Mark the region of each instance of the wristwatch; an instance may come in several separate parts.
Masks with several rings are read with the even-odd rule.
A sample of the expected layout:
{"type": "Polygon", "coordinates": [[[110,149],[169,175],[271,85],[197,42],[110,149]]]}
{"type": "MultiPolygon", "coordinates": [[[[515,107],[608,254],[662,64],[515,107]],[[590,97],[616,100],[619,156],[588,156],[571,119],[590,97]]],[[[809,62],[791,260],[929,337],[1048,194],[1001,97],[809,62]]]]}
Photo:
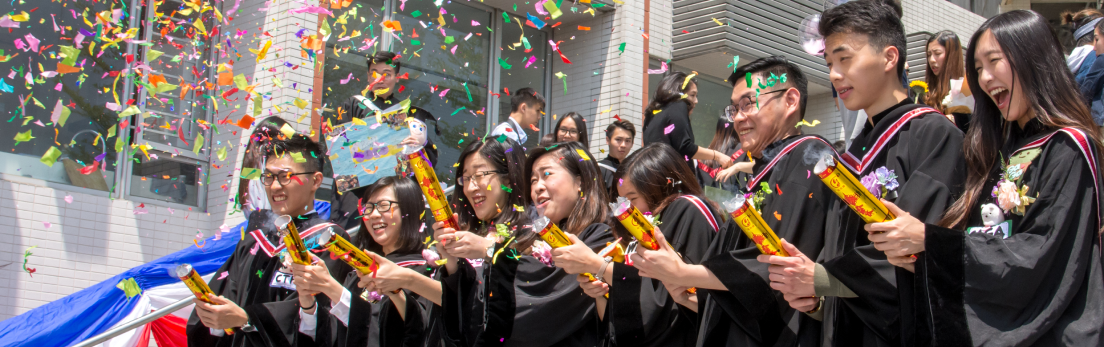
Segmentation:
{"type": "Polygon", "coordinates": [[[257,330],[248,320],[240,329],[242,331],[247,333],[256,332],[257,330]]]}
{"type": "Polygon", "coordinates": [[[820,297],[819,297],[817,306],[813,309],[804,313],[808,314],[814,314],[821,310],[822,307],[824,302],[824,297],[822,296],[820,297]]]}
{"type": "Polygon", "coordinates": [[[496,244],[490,244],[492,245],[486,247],[486,255],[488,259],[493,258],[496,246],[496,244]]]}

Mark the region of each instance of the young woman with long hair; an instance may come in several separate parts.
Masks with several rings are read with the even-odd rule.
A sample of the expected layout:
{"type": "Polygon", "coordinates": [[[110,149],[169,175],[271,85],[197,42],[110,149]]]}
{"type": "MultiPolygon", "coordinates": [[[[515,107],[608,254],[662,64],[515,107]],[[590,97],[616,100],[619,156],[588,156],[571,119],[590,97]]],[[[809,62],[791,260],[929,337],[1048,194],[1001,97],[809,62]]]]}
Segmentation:
{"type": "Polygon", "coordinates": [[[965,72],[962,46],[957,35],[951,31],[940,31],[929,38],[926,45],[927,63],[925,81],[929,89],[923,102],[945,114],[964,132],[968,129],[970,115],[969,108],[964,106],[949,107],[943,103],[949,94],[952,99],[964,99],[972,97],[971,91],[963,80],[965,72]]]}
{"type": "Polygon", "coordinates": [[[949,208],[939,225],[925,224],[887,202],[887,207],[899,217],[893,221],[866,225],[871,241],[894,264],[916,273],[917,292],[926,294],[915,311],[919,321],[930,322],[934,345],[1102,345],[1104,336],[1099,332],[1104,323],[1104,285],[1101,256],[1100,136],[1083,101],[1079,97],[1073,75],[1064,64],[1061,45],[1045,18],[1034,12],[1019,10],[998,15],[986,21],[972,37],[966,54],[971,63],[966,76],[972,90],[984,91],[986,96],[977,96],[975,111],[963,148],[967,165],[966,193],[949,208]]]}
{"type": "Polygon", "coordinates": [[[569,112],[561,117],[557,122],[552,133],[555,138],[554,143],[558,142],[577,141],[584,145],[584,147],[589,146],[589,141],[588,128],[585,118],[576,112],[569,112]]]}
{"type": "Polygon", "coordinates": [[[312,330],[300,327],[300,331],[312,336],[314,346],[423,346],[428,342],[439,342],[439,335],[434,328],[437,312],[436,304],[440,302],[440,285],[431,278],[431,272],[422,256],[421,216],[424,206],[420,189],[414,181],[401,176],[387,176],[368,186],[359,202],[360,230],[350,241],[359,249],[367,251],[380,267],[370,275],[352,271],[344,278],[339,280],[331,277],[324,266],[292,267],[297,283],[304,283],[302,290],[315,291],[328,298],[328,305],[318,305],[301,315],[301,320],[317,322],[312,330]],[[419,287],[409,282],[424,282],[421,287],[437,287],[436,292],[429,295],[399,289],[419,287]]]}
{"type": "Polygon", "coordinates": [[[643,117],[643,144],[646,145],[657,142],[666,143],[682,156],[682,160],[687,162],[691,159],[717,161],[722,167],[726,168],[732,165],[733,161],[723,153],[707,148],[695,145],[693,130],[690,124],[690,116],[697,102],[697,85],[692,76],[681,72],[671,72],[663,78],[652,96],[652,100],[646,108],[643,117]]]}
{"type": "MultiPolygon", "coordinates": [[[[660,281],[643,277],[637,268],[619,263],[605,264],[604,260],[592,251],[573,247],[569,249],[558,249],[553,252],[555,264],[570,273],[589,273],[600,274],[603,281],[591,281],[585,277],[579,277],[580,286],[600,303],[598,309],[607,309],[602,316],[612,333],[609,337],[613,345],[642,346],[693,345],[696,340],[696,295],[689,293],[687,288],[668,287],[660,281]],[[609,293],[609,304],[605,305],[604,295],[609,293]]],[[[656,235],[664,250],[668,251],[681,261],[700,264],[712,239],[717,234],[723,215],[713,203],[703,197],[703,192],[690,169],[679,162],[680,155],[664,143],[652,143],[627,157],[615,176],[618,192],[643,213],[655,216],[655,225],[662,235],[656,235]]],[[[640,257],[633,255],[634,261],[640,257]]]]}

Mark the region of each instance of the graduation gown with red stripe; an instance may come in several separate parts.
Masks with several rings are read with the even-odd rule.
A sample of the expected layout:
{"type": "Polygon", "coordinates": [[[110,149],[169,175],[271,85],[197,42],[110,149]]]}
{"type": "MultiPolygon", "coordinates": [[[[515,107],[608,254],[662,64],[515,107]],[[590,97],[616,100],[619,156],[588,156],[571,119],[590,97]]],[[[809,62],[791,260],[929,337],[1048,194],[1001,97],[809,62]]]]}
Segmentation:
{"type": "MultiPolygon", "coordinates": [[[[925,345],[926,325],[913,321],[913,274],[889,264],[884,253],[876,249],[870,244],[863,220],[838,198],[833,201],[825,226],[825,246],[816,261],[859,296],[854,298],[827,297],[824,303],[823,337],[826,346],[872,346],[925,345]]],[[[965,176],[962,146],[963,134],[943,114],[907,99],[872,117],[873,125],[867,123],[845,153],[841,154],[841,161],[855,169],[856,178],[860,178],[882,167],[893,170],[899,185],[896,199],[888,199],[913,216],[927,223],[938,223],[944,212],[961,193],[965,176]]]]}
{"type": "MultiPolygon", "coordinates": [[[[1100,235],[1101,201],[1098,156],[1090,138],[1079,130],[1059,131],[1045,129],[1037,120],[1031,120],[1024,130],[1014,123],[1001,153],[1005,162],[1019,149],[1032,142],[1042,150],[1026,169],[1018,185],[1029,187],[1027,195],[1036,199],[1021,214],[1005,213],[1004,217],[1012,222],[1008,238],[984,233],[967,234],[963,231],[927,225],[924,250],[915,265],[917,278],[922,279],[926,286],[917,286],[917,290],[928,290],[928,300],[921,310],[935,313],[934,345],[945,346],[987,345],[998,346],[1104,346],[1104,272],[1102,268],[1100,235]]],[[[986,193],[973,207],[968,226],[981,226],[980,205],[997,201],[986,193]]],[[[1003,168],[998,166],[989,176],[983,191],[987,193],[995,186],[1003,168]]]]}
{"type": "MultiPolygon", "coordinates": [[[[734,222],[730,221],[710,247],[709,257],[703,264],[724,283],[727,290],[699,290],[700,323],[697,346],[819,346],[821,325],[819,321],[791,308],[780,292],[771,289],[767,265],[756,260],[762,253],[734,222]]],[[[817,135],[802,135],[780,140],[765,147],[761,158],[757,158],[747,189],[752,193],[763,191],[762,182],[771,188],[772,193],[763,192],[762,217],[779,238],[787,240],[812,259],[817,258],[824,244],[824,227],[829,205],[838,197],[811,172],[817,162],[804,158],[811,153],[834,153],[829,143],[817,135]]]]}

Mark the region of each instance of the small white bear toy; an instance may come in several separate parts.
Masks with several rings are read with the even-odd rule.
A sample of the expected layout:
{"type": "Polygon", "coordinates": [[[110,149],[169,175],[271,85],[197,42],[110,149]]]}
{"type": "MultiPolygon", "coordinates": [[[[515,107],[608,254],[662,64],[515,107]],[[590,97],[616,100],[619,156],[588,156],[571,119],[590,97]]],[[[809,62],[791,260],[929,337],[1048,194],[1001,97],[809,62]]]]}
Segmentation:
{"type": "Polygon", "coordinates": [[[1005,221],[1003,214],[1001,210],[996,204],[989,203],[981,206],[981,214],[983,223],[985,227],[990,227],[995,226],[1005,221]]]}

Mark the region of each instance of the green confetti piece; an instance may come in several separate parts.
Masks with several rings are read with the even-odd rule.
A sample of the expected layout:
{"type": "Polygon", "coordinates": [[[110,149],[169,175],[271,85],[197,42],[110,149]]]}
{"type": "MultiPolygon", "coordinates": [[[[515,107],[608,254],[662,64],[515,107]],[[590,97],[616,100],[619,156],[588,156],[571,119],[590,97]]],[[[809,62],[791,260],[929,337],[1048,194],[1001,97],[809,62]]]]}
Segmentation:
{"type": "Polygon", "coordinates": [[[416,10],[411,13],[412,18],[413,17],[418,17],[422,15],[422,13],[418,10],[416,10]]]}
{"type": "Polygon", "coordinates": [[[444,44],[451,44],[456,41],[454,36],[446,36],[444,39],[444,44]]]}
{"type": "Polygon", "coordinates": [[[71,110],[67,107],[63,105],[59,105],[61,106],[61,112],[58,118],[57,125],[63,127],[66,123],[68,119],[71,114],[71,110]]]}
{"type": "Polygon", "coordinates": [[[162,52],[157,50],[149,49],[146,53],[146,60],[150,62],[154,61],[155,60],[159,57],[165,53],[162,52]]]}
{"type": "Polygon", "coordinates": [[[40,158],[40,162],[50,167],[51,167],[56,163],[58,159],[63,153],[55,146],[51,146],[51,148],[47,150],[45,154],[40,158]]]}
{"type": "Polygon", "coordinates": [[[512,68],[512,65],[508,64],[505,58],[504,60],[501,56],[499,59],[499,63],[502,68],[508,70],[512,68]]]}
{"type": "Polygon", "coordinates": [[[302,154],[303,153],[297,152],[291,152],[290,155],[296,163],[303,163],[307,161],[302,154]]]}
{"type": "Polygon", "coordinates": [[[466,83],[465,81],[463,84],[469,102],[473,102],[473,99],[469,88],[466,83]]]}
{"type": "Polygon", "coordinates": [[[450,115],[450,116],[454,116],[458,113],[466,108],[465,106],[461,106],[461,107],[453,111],[450,115]]]}
{"type": "Polygon", "coordinates": [[[116,287],[124,291],[125,295],[129,299],[140,294],[141,294],[142,290],[135,280],[132,278],[128,278],[119,282],[116,287]]]}
{"type": "Polygon", "coordinates": [[[544,7],[550,14],[551,19],[555,20],[560,17],[563,13],[560,9],[558,4],[554,4],[550,1],[546,1],[543,5],[544,7]]]}
{"type": "Polygon", "coordinates": [[[119,118],[127,117],[133,115],[140,113],[140,112],[139,108],[133,105],[130,106],[119,113],[119,118]]]}
{"type": "Polygon", "coordinates": [[[745,74],[745,80],[747,84],[747,88],[751,88],[752,86],[752,76],[750,72],[749,72],[745,74]]]}
{"type": "Polygon", "coordinates": [[[32,130],[28,130],[26,131],[21,133],[17,133],[14,139],[16,142],[15,146],[22,142],[27,142],[34,138],[32,135],[32,130]]]}
{"type": "Polygon", "coordinates": [[[502,185],[501,188],[502,190],[507,192],[508,193],[512,193],[512,188],[510,188],[504,185],[502,185]]]}
{"type": "Polygon", "coordinates": [[[227,148],[225,147],[220,147],[217,152],[217,156],[219,161],[222,161],[226,159],[227,155],[227,148]]]}
{"type": "Polygon", "coordinates": [[[421,42],[418,40],[411,40],[411,45],[413,46],[417,46],[421,45],[421,42]]]}
{"type": "Polygon", "coordinates": [[[507,135],[503,134],[500,134],[495,140],[501,143],[505,142],[508,138],[507,135]]]}
{"type": "Polygon", "coordinates": [[[205,139],[202,133],[199,133],[195,139],[194,147],[193,148],[193,153],[194,151],[198,156],[204,147],[205,143],[205,139]]]}
{"type": "Polygon", "coordinates": [[[74,47],[70,46],[58,46],[64,56],[66,57],[60,63],[71,66],[75,64],[78,57],[80,53],[80,50],[74,47]]]}
{"type": "Polygon", "coordinates": [[[787,81],[787,74],[785,73],[784,72],[780,78],[780,80],[782,83],[786,83],[787,81]]]}
{"type": "Polygon", "coordinates": [[[601,8],[605,6],[606,6],[606,4],[598,3],[593,3],[590,5],[594,8],[601,8]]]}
{"type": "Polygon", "coordinates": [[[627,44],[628,43],[621,43],[618,48],[619,52],[620,51],[619,55],[623,54],[625,51],[627,44]]]}
{"type": "Polygon", "coordinates": [[[240,90],[245,90],[248,85],[246,78],[244,75],[239,73],[233,77],[233,81],[234,81],[236,87],[240,90]]]}
{"type": "Polygon", "coordinates": [[[239,177],[243,179],[254,180],[261,178],[261,170],[256,168],[242,168],[239,177]]]}
{"type": "MultiPolygon", "coordinates": [[[[503,12],[502,15],[503,18],[505,23],[512,23],[510,22],[510,18],[508,14],[509,13],[503,12]]],[[[515,12],[516,10],[516,3],[515,5],[515,12]]]]}

